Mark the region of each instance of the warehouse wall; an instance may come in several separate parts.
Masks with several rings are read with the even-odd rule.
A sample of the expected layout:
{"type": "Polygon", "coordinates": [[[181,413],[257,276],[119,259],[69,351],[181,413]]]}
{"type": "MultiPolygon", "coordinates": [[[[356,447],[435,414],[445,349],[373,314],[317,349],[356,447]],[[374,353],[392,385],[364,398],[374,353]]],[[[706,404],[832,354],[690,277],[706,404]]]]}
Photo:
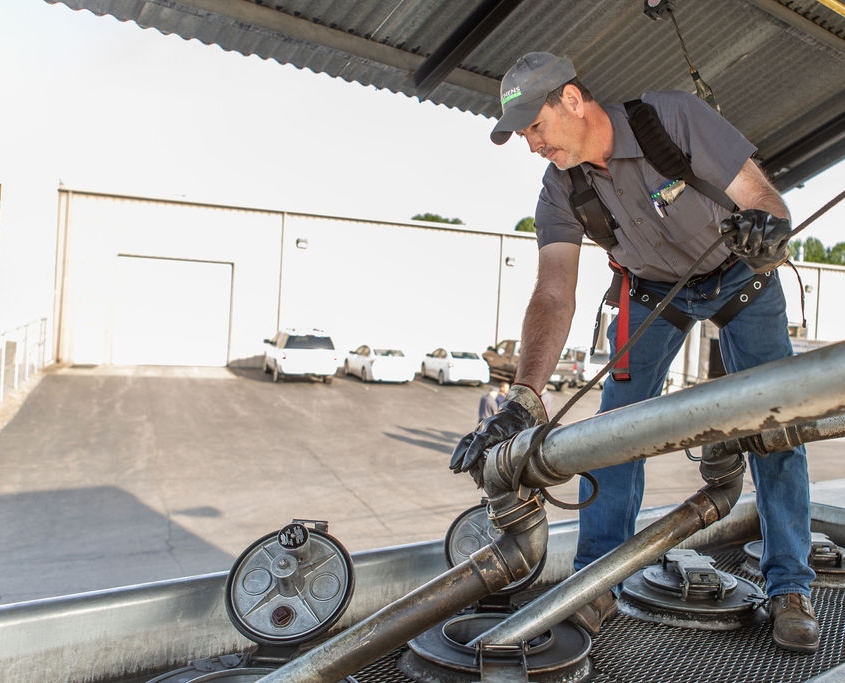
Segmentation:
{"type": "MultiPolygon", "coordinates": [[[[400,224],[60,190],[60,255],[57,268],[57,324],[56,358],[61,362],[80,364],[120,363],[218,365],[259,365],[263,339],[282,327],[317,327],[330,331],[342,352],[363,343],[403,346],[418,355],[441,345],[481,350],[502,338],[519,336],[523,313],[534,284],[538,253],[533,235],[516,233],[507,235],[442,224],[400,224]]],[[[587,275],[573,337],[589,344],[596,307],[609,277],[601,250],[588,246],[583,259],[587,275]]]]}
{"type": "MultiPolygon", "coordinates": [[[[56,358],[60,363],[260,366],[263,340],[281,327],[319,327],[331,333],[341,353],[362,343],[400,346],[419,356],[437,346],[482,350],[500,339],[519,337],[522,317],[536,277],[537,249],[533,234],[498,233],[438,223],[394,223],[61,190],[56,288],[56,358]]],[[[585,242],[581,255],[577,308],[568,346],[590,346],[597,308],[611,276],[602,249],[585,242]]],[[[845,270],[800,265],[806,287],[809,337],[835,339],[845,336],[831,296],[821,296],[841,285],[845,270]]],[[[679,386],[697,376],[702,337],[712,333],[697,327],[672,368],[679,386]]],[[[790,320],[800,321],[799,288],[788,269],[780,271],[789,301],[790,320]]],[[[613,315],[605,308],[603,328],[613,315]]]]}

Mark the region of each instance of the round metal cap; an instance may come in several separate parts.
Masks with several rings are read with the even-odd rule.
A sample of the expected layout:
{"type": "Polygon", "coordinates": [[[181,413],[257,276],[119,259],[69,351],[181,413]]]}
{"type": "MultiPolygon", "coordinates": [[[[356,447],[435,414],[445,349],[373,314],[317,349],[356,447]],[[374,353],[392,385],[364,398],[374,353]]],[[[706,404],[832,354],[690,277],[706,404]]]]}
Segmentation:
{"type": "MultiPolygon", "coordinates": [[[[811,549],[808,562],[816,574],[816,578],[810,585],[817,586],[838,588],[845,585],[845,568],[842,561],[845,550],[830,539],[826,534],[814,531],[811,535],[811,549]]],[[[747,560],[743,563],[743,569],[753,576],[763,577],[759,564],[763,549],[762,539],[746,543],[743,547],[747,560]]]]}
{"type": "Polygon", "coordinates": [[[290,542],[292,530],[286,526],[282,531],[271,533],[257,540],[241,554],[230,571],[225,588],[225,604],[230,619],[238,631],[255,642],[268,645],[283,645],[303,643],[325,631],[340,617],[351,599],[354,583],[352,561],[345,549],[330,535],[318,529],[296,530],[295,541],[290,542]]]}
{"type": "Polygon", "coordinates": [[[644,568],[624,581],[621,599],[624,612],[630,616],[648,621],[670,625],[707,630],[733,630],[765,618],[765,610],[759,609],[765,600],[765,596],[757,585],[741,577],[717,570],[710,564],[711,558],[699,555],[693,551],[674,551],[676,555],[667,554],[672,560],[644,568]]]}
{"type": "Polygon", "coordinates": [[[508,677],[509,673],[516,670],[526,671],[532,683],[556,683],[563,680],[573,683],[587,679],[592,674],[592,665],[587,655],[591,646],[590,636],[580,628],[568,622],[562,622],[520,647],[496,647],[476,649],[468,644],[510,615],[506,613],[485,612],[453,616],[408,642],[408,649],[398,660],[398,668],[414,681],[429,683],[466,683],[478,681],[483,667],[489,680],[522,680],[508,677]],[[492,671],[498,672],[498,678],[492,671]]]}

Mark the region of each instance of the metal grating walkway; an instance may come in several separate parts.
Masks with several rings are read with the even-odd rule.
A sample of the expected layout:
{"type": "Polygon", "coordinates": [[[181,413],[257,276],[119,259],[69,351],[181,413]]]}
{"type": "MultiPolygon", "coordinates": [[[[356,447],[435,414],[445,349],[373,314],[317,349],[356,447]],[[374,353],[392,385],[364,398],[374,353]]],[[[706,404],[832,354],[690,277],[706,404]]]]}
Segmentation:
{"type": "MultiPolygon", "coordinates": [[[[641,621],[620,613],[594,640],[590,655],[595,669],[589,683],[801,683],[845,662],[845,621],[843,617],[845,592],[843,588],[813,587],[811,599],[820,622],[822,634],[821,647],[813,656],[782,651],[771,642],[769,621],[731,631],[703,631],[641,621]]],[[[395,666],[400,650],[378,660],[355,675],[356,683],[414,683],[395,666]]],[[[746,572],[744,566],[746,556],[741,549],[709,554],[716,559],[718,569],[731,573],[761,585],[760,577],[746,572]]]]}

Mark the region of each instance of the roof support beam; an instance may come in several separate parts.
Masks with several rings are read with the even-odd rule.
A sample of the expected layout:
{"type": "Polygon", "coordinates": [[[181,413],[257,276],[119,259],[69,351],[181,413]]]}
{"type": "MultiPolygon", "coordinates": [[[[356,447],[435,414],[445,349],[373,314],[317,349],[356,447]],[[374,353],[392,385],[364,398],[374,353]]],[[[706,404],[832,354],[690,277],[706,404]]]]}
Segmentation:
{"type": "Polygon", "coordinates": [[[788,147],[778,154],[766,160],[761,164],[779,191],[784,192],[803,183],[807,179],[827,169],[845,156],[845,114],[841,114],[823,126],[788,147]]]}
{"type": "Polygon", "coordinates": [[[445,79],[450,72],[457,68],[461,61],[489,36],[491,32],[517,8],[523,0],[485,0],[438,47],[412,75],[411,79],[418,98],[425,99],[445,79]]]}
{"type": "MultiPolygon", "coordinates": [[[[245,54],[257,54],[265,59],[269,56],[256,50],[245,51],[238,40],[226,41],[226,35],[249,34],[258,30],[300,41],[305,46],[330,49],[410,74],[423,65],[424,60],[422,56],[340,30],[322,25],[244,0],[140,0],[121,2],[104,0],[98,5],[89,0],[45,0],[51,4],[62,3],[75,10],[88,9],[97,14],[108,14],[122,21],[133,21],[143,28],[154,28],[164,33],[170,32],[160,26],[174,23],[172,19],[162,20],[161,16],[176,15],[185,18],[186,29],[177,33],[186,40],[194,38],[208,44],[216,44],[225,50],[233,50],[245,54]]],[[[498,97],[499,80],[456,68],[441,79],[455,86],[498,97]]],[[[344,77],[343,73],[329,73],[334,77],[344,77]]],[[[308,68],[306,64],[294,64],[298,68],[308,68]]],[[[413,92],[404,92],[409,96],[417,94],[413,92]]]]}
{"type": "Polygon", "coordinates": [[[763,11],[779,19],[788,25],[811,37],[820,43],[841,52],[845,52],[845,41],[830,31],[818,25],[789,8],[774,0],[750,0],[751,3],[763,11]]]}

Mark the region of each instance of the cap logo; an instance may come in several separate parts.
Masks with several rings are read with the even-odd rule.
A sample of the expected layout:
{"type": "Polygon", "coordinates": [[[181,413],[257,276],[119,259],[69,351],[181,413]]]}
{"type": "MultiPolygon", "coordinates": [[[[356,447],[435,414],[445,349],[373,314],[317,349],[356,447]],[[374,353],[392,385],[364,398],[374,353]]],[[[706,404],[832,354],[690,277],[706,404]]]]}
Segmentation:
{"type": "Polygon", "coordinates": [[[502,94],[501,103],[503,107],[507,102],[521,96],[521,91],[519,86],[512,88],[502,94]]]}

